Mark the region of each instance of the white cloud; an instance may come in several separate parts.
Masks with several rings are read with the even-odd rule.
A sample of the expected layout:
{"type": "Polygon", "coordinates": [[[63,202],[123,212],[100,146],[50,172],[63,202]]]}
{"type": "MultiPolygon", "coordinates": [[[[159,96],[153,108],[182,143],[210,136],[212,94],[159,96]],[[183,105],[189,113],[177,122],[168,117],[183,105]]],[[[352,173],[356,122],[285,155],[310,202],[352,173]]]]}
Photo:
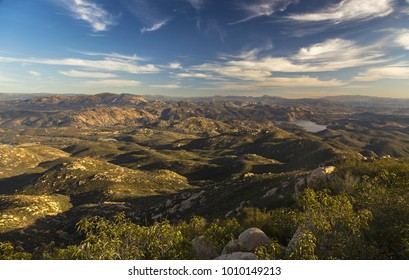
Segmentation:
{"type": "Polygon", "coordinates": [[[111,14],[100,5],[90,0],[62,0],[58,1],[68,10],[69,10],[76,19],[84,21],[88,23],[92,28],[94,32],[105,31],[111,26],[115,24],[114,16],[111,14]]]}
{"type": "Polygon", "coordinates": [[[250,4],[247,2],[241,6],[248,15],[246,17],[228,24],[233,25],[246,22],[259,17],[266,16],[270,16],[278,11],[285,11],[289,5],[293,4],[298,2],[298,0],[274,0],[276,1],[268,0],[257,0],[259,1],[254,1],[250,4]]]}
{"type": "Polygon", "coordinates": [[[98,70],[107,71],[120,71],[134,74],[147,73],[156,73],[161,70],[155,66],[151,64],[141,65],[136,64],[134,61],[114,59],[108,57],[102,60],[91,60],[75,58],[52,59],[44,58],[40,59],[36,58],[22,58],[4,57],[0,57],[0,62],[15,62],[33,64],[57,65],[62,66],[69,66],[82,67],[86,69],[98,70]]]}
{"type": "Polygon", "coordinates": [[[244,60],[251,59],[256,59],[259,54],[265,49],[261,48],[255,48],[253,49],[247,50],[240,53],[236,55],[226,54],[221,54],[219,57],[219,58],[224,60],[237,59],[246,59],[244,60]]]}
{"type": "Polygon", "coordinates": [[[352,41],[351,41],[338,38],[334,39],[330,39],[320,43],[314,44],[308,47],[301,48],[298,53],[295,57],[298,60],[308,60],[325,59],[337,57],[342,56],[355,56],[359,53],[362,52],[361,48],[357,48],[354,42],[352,41]]]}
{"type": "Polygon", "coordinates": [[[171,19],[167,19],[165,20],[164,20],[154,24],[150,27],[144,27],[140,30],[142,34],[147,32],[151,32],[156,31],[165,26],[170,20],[171,19]]]}
{"type": "Polygon", "coordinates": [[[279,88],[283,87],[290,88],[296,88],[319,87],[323,88],[328,87],[340,87],[345,85],[346,83],[342,81],[336,79],[326,80],[322,80],[314,77],[306,76],[299,76],[297,77],[277,77],[269,78],[263,81],[252,82],[248,83],[232,82],[224,82],[210,83],[215,87],[208,88],[206,89],[213,90],[240,91],[252,91],[269,89],[274,88],[279,88]]]}
{"type": "Polygon", "coordinates": [[[211,74],[187,72],[188,73],[180,73],[175,76],[178,78],[191,78],[208,79],[219,79],[212,75],[211,74]]]}
{"type": "Polygon", "coordinates": [[[73,70],[69,70],[71,71],[59,71],[60,74],[71,77],[82,78],[96,78],[101,79],[114,78],[118,76],[116,75],[111,73],[95,72],[89,72],[73,70]]]}
{"type": "MultiPolygon", "coordinates": [[[[232,56],[230,59],[223,62],[208,63],[192,66],[186,70],[188,72],[176,75],[181,78],[187,77],[192,78],[214,79],[215,78],[230,78],[248,81],[264,81],[271,78],[274,73],[312,73],[337,71],[343,69],[382,63],[386,61],[384,54],[377,51],[375,46],[360,46],[351,41],[340,39],[332,39],[300,49],[297,53],[289,57],[278,57],[266,56],[258,58],[258,51],[254,50],[237,56],[232,56]]],[[[228,59],[228,56],[223,57],[228,59]]]]}
{"type": "Polygon", "coordinates": [[[395,40],[395,41],[398,45],[403,47],[404,49],[409,50],[409,29],[405,29],[403,30],[402,30],[395,40]]]}
{"type": "Polygon", "coordinates": [[[305,48],[301,48],[297,54],[293,58],[295,61],[309,64],[307,68],[312,68],[310,69],[318,68],[314,71],[333,71],[342,69],[374,64],[385,61],[381,58],[385,55],[378,51],[375,46],[358,46],[355,42],[338,38],[334,39],[330,39],[320,43],[314,44],[305,48]]]}
{"type": "Polygon", "coordinates": [[[314,77],[306,76],[299,77],[280,77],[270,78],[266,80],[259,84],[262,87],[338,87],[346,84],[344,82],[336,79],[324,80],[319,79],[314,77]]]}
{"type": "Polygon", "coordinates": [[[197,10],[200,10],[203,6],[205,1],[203,0],[185,0],[188,2],[197,10]]]}
{"type": "Polygon", "coordinates": [[[394,0],[343,0],[338,3],[320,11],[314,13],[300,14],[290,16],[289,18],[294,20],[301,21],[327,21],[340,22],[354,20],[364,20],[373,18],[382,17],[386,16],[392,13],[394,9],[394,0]]]}
{"type": "MultiPolygon", "coordinates": [[[[389,61],[384,54],[379,50],[377,45],[363,46],[358,45],[356,42],[339,38],[331,39],[299,49],[296,53],[287,57],[261,56],[258,49],[249,50],[238,55],[223,55],[223,61],[195,65],[185,68],[185,72],[174,75],[178,78],[189,78],[211,80],[220,80],[223,82],[213,82],[209,84],[219,85],[217,89],[228,90],[253,90],[277,87],[338,87],[345,86],[346,82],[336,79],[323,79],[318,77],[314,77],[313,73],[333,72],[344,69],[380,64],[389,61]],[[283,76],[283,72],[288,74],[283,76]]],[[[363,74],[361,79],[364,79],[363,74]]]]}
{"type": "Polygon", "coordinates": [[[43,75],[39,72],[35,71],[28,71],[28,72],[32,77],[37,78],[39,78],[43,75]]]}
{"type": "Polygon", "coordinates": [[[364,72],[359,73],[353,80],[355,81],[362,82],[367,82],[374,81],[382,79],[409,79],[409,65],[405,64],[397,64],[393,65],[390,65],[381,67],[371,68],[369,69],[364,72]]]}
{"type": "Polygon", "coordinates": [[[235,78],[243,80],[262,80],[267,78],[271,76],[271,72],[265,69],[254,67],[255,68],[250,67],[246,67],[243,65],[234,65],[233,66],[231,62],[230,65],[206,64],[201,65],[192,67],[191,69],[197,71],[209,72],[213,72],[224,77],[235,78]]]}
{"type": "Polygon", "coordinates": [[[115,59],[125,60],[134,61],[145,61],[149,59],[142,57],[135,55],[137,54],[131,55],[126,55],[115,53],[108,53],[98,52],[80,51],[75,51],[78,53],[90,56],[96,56],[107,57],[115,59]]]}
{"type": "Polygon", "coordinates": [[[141,84],[141,82],[140,81],[130,80],[99,80],[97,81],[87,81],[83,83],[85,86],[92,87],[131,87],[140,86],[141,84]]]}
{"type": "Polygon", "coordinates": [[[180,88],[180,85],[176,84],[162,84],[160,85],[150,85],[149,87],[153,88],[164,89],[176,89],[180,88]]]}
{"type": "Polygon", "coordinates": [[[183,68],[181,64],[178,62],[172,62],[174,63],[169,63],[167,67],[167,68],[172,69],[181,69],[183,68]]]}
{"type": "Polygon", "coordinates": [[[134,16],[141,22],[143,27],[140,30],[141,33],[151,32],[156,31],[165,26],[172,18],[168,17],[168,12],[166,11],[157,3],[159,1],[137,0],[128,0],[124,1],[121,1],[133,16],[134,16]]]}

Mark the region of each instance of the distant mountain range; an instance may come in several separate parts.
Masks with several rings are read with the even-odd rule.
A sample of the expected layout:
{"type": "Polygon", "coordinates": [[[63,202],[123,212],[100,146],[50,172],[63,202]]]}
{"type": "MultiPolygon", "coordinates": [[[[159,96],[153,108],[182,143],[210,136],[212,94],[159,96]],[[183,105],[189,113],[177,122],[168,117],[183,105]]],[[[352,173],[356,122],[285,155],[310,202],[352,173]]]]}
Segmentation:
{"type": "Polygon", "coordinates": [[[122,94],[104,93],[94,95],[78,94],[66,94],[38,93],[16,93],[12,94],[8,93],[0,93],[0,101],[36,99],[37,102],[42,101],[55,103],[59,100],[61,105],[65,101],[70,100],[80,102],[86,100],[91,100],[96,103],[108,104],[111,99],[115,99],[117,105],[121,104],[124,105],[126,101],[139,97],[148,100],[160,100],[166,102],[184,101],[199,102],[221,102],[225,101],[238,102],[260,102],[269,104],[273,103],[283,105],[306,104],[318,103],[323,104],[330,102],[353,104],[357,105],[359,104],[409,106],[409,99],[380,97],[361,95],[347,95],[327,96],[319,98],[307,98],[291,99],[282,97],[265,95],[261,96],[224,96],[218,95],[214,96],[194,97],[179,97],[156,95],[135,95],[126,93],[122,94]],[[50,99],[45,98],[50,96],[50,99]]]}

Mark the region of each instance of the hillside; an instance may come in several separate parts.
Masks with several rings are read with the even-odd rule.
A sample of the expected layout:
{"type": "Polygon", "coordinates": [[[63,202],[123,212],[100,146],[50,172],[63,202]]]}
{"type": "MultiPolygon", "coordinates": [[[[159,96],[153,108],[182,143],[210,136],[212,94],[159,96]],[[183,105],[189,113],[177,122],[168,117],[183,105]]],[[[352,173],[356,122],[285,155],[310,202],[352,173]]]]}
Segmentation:
{"type": "MultiPolygon", "coordinates": [[[[48,254],[55,258],[74,258],[70,250],[79,250],[79,257],[83,252],[84,232],[78,232],[78,225],[89,221],[110,224],[117,219],[143,236],[146,231],[164,227],[171,233],[182,231],[185,247],[179,248],[180,256],[195,258],[189,245],[199,232],[210,239],[219,257],[225,245],[249,227],[260,227],[276,245],[290,252],[294,246],[290,241],[299,227],[307,227],[316,238],[314,256],[298,256],[298,258],[405,258],[405,253],[396,247],[405,240],[393,241],[394,228],[403,229],[406,215],[409,144],[409,123],[407,115],[396,113],[402,108],[389,101],[384,112],[363,110],[364,106],[350,106],[341,98],[315,101],[308,99],[292,100],[270,97],[223,97],[183,99],[106,94],[92,96],[47,96],[0,102],[0,239],[36,258],[44,258],[48,254]],[[320,220],[312,220],[314,227],[304,223],[313,216],[335,215],[340,223],[334,229],[338,235],[331,235],[320,220]],[[355,241],[372,249],[363,255],[346,244],[355,241]],[[314,133],[296,119],[320,124],[323,130],[314,133]],[[388,234],[379,229],[385,218],[382,211],[394,216],[388,223],[388,234]],[[325,211],[319,206],[330,200],[334,208],[325,211]],[[333,242],[346,249],[327,248],[324,242],[333,242]],[[376,200],[384,199],[382,194],[387,194],[383,206],[376,204],[376,200]],[[204,224],[193,230],[195,223],[204,224]],[[356,222],[346,225],[345,219],[356,222]],[[393,215],[395,206],[399,216],[393,215]]],[[[267,247],[264,254],[254,251],[261,258],[274,257],[267,247]]],[[[143,252],[154,258],[169,258],[169,255],[159,257],[147,249],[143,252]]],[[[288,258],[284,251],[273,258],[288,258]]],[[[372,100],[364,108],[371,108],[372,100]]]]}

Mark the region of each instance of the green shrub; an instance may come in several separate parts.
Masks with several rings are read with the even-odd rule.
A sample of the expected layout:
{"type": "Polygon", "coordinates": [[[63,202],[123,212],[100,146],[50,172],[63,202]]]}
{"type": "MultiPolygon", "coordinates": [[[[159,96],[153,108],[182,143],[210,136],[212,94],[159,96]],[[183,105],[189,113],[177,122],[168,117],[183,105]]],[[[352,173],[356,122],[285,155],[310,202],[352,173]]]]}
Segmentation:
{"type": "Polygon", "coordinates": [[[265,232],[269,236],[278,240],[282,244],[287,244],[291,238],[297,227],[299,212],[290,209],[282,208],[276,209],[269,211],[264,211],[257,208],[243,208],[244,218],[242,222],[245,228],[254,227],[259,228],[265,232]]]}
{"type": "Polygon", "coordinates": [[[331,196],[328,191],[322,191],[316,192],[310,188],[305,190],[298,202],[303,211],[300,221],[302,226],[312,232],[315,237],[307,240],[316,238],[316,253],[320,259],[354,259],[362,257],[366,258],[364,249],[367,245],[363,235],[369,228],[369,224],[372,219],[372,213],[365,209],[355,210],[352,203],[353,199],[349,196],[345,194],[331,196]]]}
{"type": "Polygon", "coordinates": [[[288,257],[289,259],[294,260],[316,260],[319,258],[318,257],[315,252],[317,244],[317,239],[313,233],[307,230],[305,230],[302,236],[298,242],[297,243],[295,249],[291,251],[288,257]]]}
{"type": "Polygon", "coordinates": [[[284,252],[279,243],[275,240],[268,246],[260,246],[256,248],[255,253],[259,259],[264,260],[275,260],[282,259],[283,257],[284,252]]]}
{"type": "Polygon", "coordinates": [[[29,253],[25,252],[22,248],[18,247],[16,247],[10,242],[0,242],[0,260],[28,260],[32,259],[32,255],[29,253]]]}
{"type": "Polygon", "coordinates": [[[77,228],[78,232],[84,234],[85,238],[79,246],[70,246],[65,249],[57,249],[54,254],[53,258],[62,259],[84,259],[91,260],[96,259],[100,260],[105,259],[113,260],[124,259],[181,259],[192,258],[192,251],[188,240],[183,237],[182,233],[178,227],[171,226],[168,221],[156,223],[149,227],[142,227],[129,221],[122,212],[116,216],[112,221],[99,217],[94,217],[83,219],[78,223],[77,228]]]}
{"type": "Polygon", "coordinates": [[[217,219],[208,226],[205,231],[203,235],[210,241],[219,253],[223,250],[224,246],[230,241],[235,239],[244,230],[240,223],[234,218],[224,220],[217,219]]]}

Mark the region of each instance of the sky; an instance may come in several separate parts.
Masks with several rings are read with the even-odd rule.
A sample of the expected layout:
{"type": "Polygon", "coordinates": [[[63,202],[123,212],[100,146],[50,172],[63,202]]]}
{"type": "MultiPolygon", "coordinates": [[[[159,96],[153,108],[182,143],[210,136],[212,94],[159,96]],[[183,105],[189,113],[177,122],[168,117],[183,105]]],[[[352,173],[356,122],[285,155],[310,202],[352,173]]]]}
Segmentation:
{"type": "Polygon", "coordinates": [[[149,0],[0,0],[0,93],[77,93],[92,94],[104,92],[178,96],[240,95],[271,95],[292,98],[358,94],[375,96],[409,98],[409,0],[149,0]]]}

